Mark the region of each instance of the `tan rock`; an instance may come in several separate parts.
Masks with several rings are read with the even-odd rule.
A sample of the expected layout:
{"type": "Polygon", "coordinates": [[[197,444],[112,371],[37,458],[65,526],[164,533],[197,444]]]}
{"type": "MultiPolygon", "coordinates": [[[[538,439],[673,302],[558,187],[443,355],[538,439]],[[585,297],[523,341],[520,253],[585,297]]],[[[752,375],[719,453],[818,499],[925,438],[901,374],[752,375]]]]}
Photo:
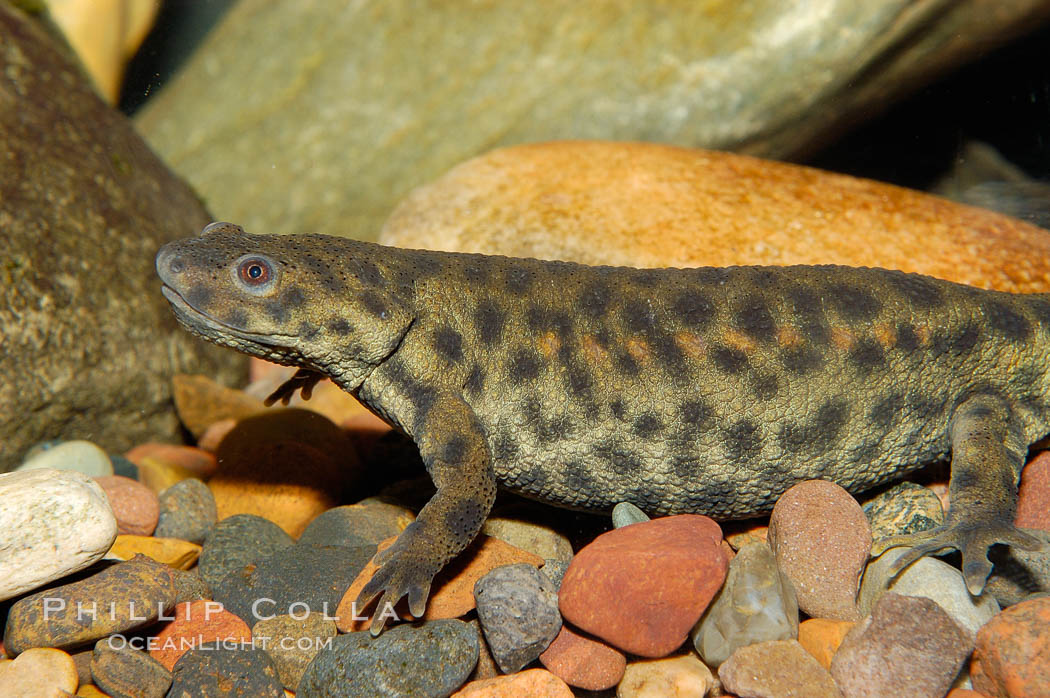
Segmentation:
{"type": "Polygon", "coordinates": [[[738,648],[719,668],[718,675],[726,689],[742,696],[776,696],[780,698],[839,698],[840,694],[828,670],[824,668],[794,640],[776,640],[763,642],[738,648]]]}
{"type": "Polygon", "coordinates": [[[510,675],[471,681],[453,694],[451,698],[516,698],[527,695],[531,698],[572,698],[573,694],[568,685],[552,673],[543,669],[530,669],[510,675]]]}
{"type": "Polygon", "coordinates": [[[799,624],[798,641],[825,669],[830,669],[832,657],[855,622],[817,618],[810,618],[799,624]]]}
{"type": "Polygon", "coordinates": [[[117,475],[112,475],[94,478],[106,495],[117,521],[119,533],[146,536],[151,535],[156,527],[159,515],[159,506],[157,494],[145,485],[133,479],[117,475]]]}
{"type": "Polygon", "coordinates": [[[141,554],[180,570],[187,570],[195,565],[202,549],[200,545],[174,538],[157,538],[148,536],[128,535],[118,535],[110,551],[111,554],[126,560],[130,559],[136,554],[141,554]]]}
{"type": "Polygon", "coordinates": [[[99,689],[95,686],[90,684],[82,685],[77,689],[76,695],[80,698],[111,698],[110,696],[99,689]]]}
{"type": "Polygon", "coordinates": [[[172,377],[174,401],[178,415],[184,426],[198,439],[210,425],[218,421],[231,418],[239,420],[249,416],[263,412],[267,409],[261,399],[251,397],[240,391],[222,385],[207,376],[178,374],[172,377]]]}
{"type": "Polygon", "coordinates": [[[685,655],[660,659],[636,661],[629,663],[617,688],[617,698],[703,698],[717,683],[710,669],[693,653],[685,655]]]}
{"type": "Polygon", "coordinates": [[[14,697],[57,698],[77,690],[78,680],[76,669],[72,657],[64,651],[51,648],[32,648],[20,654],[13,660],[0,660],[0,689],[2,695],[14,697]]]}
{"type": "Polygon", "coordinates": [[[139,471],[139,481],[158,495],[169,487],[183,480],[196,476],[193,472],[185,468],[147,456],[140,458],[137,464],[139,471]]]}
{"type": "Polygon", "coordinates": [[[205,479],[211,476],[217,467],[217,463],[213,454],[203,449],[189,446],[150,442],[137,446],[126,453],[125,457],[137,465],[146,457],[152,458],[159,462],[183,468],[195,474],[197,478],[205,479]]]}
{"type": "Polygon", "coordinates": [[[752,264],[782,265],[824,263],[895,268],[1005,291],[1050,291],[1050,236],[1042,229],[1005,216],[903,188],[804,167],[728,153],[637,143],[571,141],[533,144],[495,150],[464,163],[407,196],[387,220],[378,240],[391,245],[647,267],[752,264]]]}

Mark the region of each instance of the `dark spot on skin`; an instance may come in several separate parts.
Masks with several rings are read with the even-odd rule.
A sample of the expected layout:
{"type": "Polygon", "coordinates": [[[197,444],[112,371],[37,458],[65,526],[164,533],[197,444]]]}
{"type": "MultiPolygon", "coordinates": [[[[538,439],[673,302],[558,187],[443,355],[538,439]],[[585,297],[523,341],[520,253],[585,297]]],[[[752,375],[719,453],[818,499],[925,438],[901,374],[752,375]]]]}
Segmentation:
{"type": "Polygon", "coordinates": [[[248,320],[248,314],[243,308],[235,307],[228,311],[225,317],[225,322],[232,327],[239,328],[247,328],[248,320]]]}
{"type": "Polygon", "coordinates": [[[434,347],[437,353],[448,361],[455,363],[463,361],[462,340],[460,333],[449,327],[445,326],[437,329],[434,335],[434,347]]]}
{"type": "Polygon", "coordinates": [[[857,342],[850,350],[848,354],[849,360],[857,367],[860,372],[865,374],[884,363],[885,359],[884,351],[879,343],[874,338],[863,338],[857,342]]]}
{"type": "Polygon", "coordinates": [[[518,384],[537,378],[540,372],[541,364],[538,358],[530,351],[523,349],[517,352],[511,360],[508,369],[509,377],[513,383],[518,384]]]}
{"type": "Polygon", "coordinates": [[[485,375],[480,366],[474,366],[467,378],[464,385],[464,389],[471,395],[477,396],[481,394],[484,387],[485,375]]]}
{"type": "Polygon", "coordinates": [[[488,278],[488,271],[486,266],[482,263],[472,263],[465,264],[462,269],[464,277],[467,281],[473,284],[480,284],[486,282],[488,278]]]}
{"type": "Polygon", "coordinates": [[[673,458],[672,466],[676,476],[680,479],[689,479],[697,474],[701,472],[701,466],[697,458],[691,455],[678,455],[673,458]]]}
{"type": "Polygon", "coordinates": [[[776,286],[780,279],[780,271],[772,269],[771,268],[759,268],[753,268],[752,273],[752,282],[755,286],[768,289],[776,286]]]}
{"type": "Polygon", "coordinates": [[[610,329],[601,326],[594,335],[594,339],[599,346],[607,350],[613,343],[614,339],[610,329]]]}
{"type": "Polygon", "coordinates": [[[655,286],[662,281],[665,274],[664,270],[656,269],[641,269],[634,271],[629,280],[638,285],[650,288],[655,286]]]}
{"type": "Polygon", "coordinates": [[[734,314],[733,321],[736,327],[754,340],[764,343],[770,342],[774,339],[776,331],[775,323],[772,314],[764,302],[758,299],[749,299],[745,305],[734,314]]]}
{"type": "Polygon", "coordinates": [[[621,399],[616,399],[610,403],[610,410],[615,418],[622,421],[626,415],[626,409],[624,403],[621,399]]]}
{"type": "Polygon", "coordinates": [[[492,300],[484,300],[476,307],[474,320],[481,343],[488,346],[497,342],[502,338],[505,322],[505,314],[492,300]]]}
{"type": "Polygon", "coordinates": [[[758,426],[751,420],[745,419],[736,423],[724,430],[723,437],[727,458],[735,462],[739,462],[751,459],[758,455],[761,449],[761,437],[758,431],[758,426]]]}
{"type": "Polygon", "coordinates": [[[680,404],[679,409],[679,413],[683,427],[691,434],[695,434],[707,428],[709,422],[713,416],[713,410],[706,403],[701,400],[689,400],[680,404]]]}
{"type": "Polygon", "coordinates": [[[446,443],[442,452],[442,460],[451,464],[461,464],[465,457],[467,452],[467,440],[461,436],[455,436],[446,443]]]}
{"type": "Polygon", "coordinates": [[[634,433],[641,438],[649,438],[659,433],[663,428],[663,421],[657,416],[651,413],[647,413],[640,416],[634,421],[633,428],[634,433]]]}
{"type": "Polygon", "coordinates": [[[828,450],[835,444],[848,418],[849,408],[844,398],[834,398],[824,403],[810,419],[804,423],[790,422],[783,423],[778,432],[778,442],[784,450],[793,453],[820,453],[828,450]]]}
{"type": "Polygon", "coordinates": [[[529,290],[533,283],[533,274],[531,270],[519,265],[512,265],[507,267],[506,274],[506,286],[508,291],[515,295],[525,295],[529,290]]]}
{"type": "Polygon", "coordinates": [[[331,319],[327,322],[326,327],[333,332],[340,335],[347,335],[353,333],[353,326],[345,318],[336,317],[331,319]]]}
{"type": "Polygon", "coordinates": [[[903,323],[899,323],[896,329],[896,339],[895,348],[901,351],[910,353],[916,351],[919,346],[919,342],[918,337],[911,325],[903,323]]]}
{"type": "Polygon", "coordinates": [[[624,323],[629,331],[635,333],[644,333],[648,334],[654,332],[657,326],[656,316],[650,300],[638,298],[631,298],[624,304],[623,315],[624,323]]]}
{"type": "Polygon", "coordinates": [[[886,278],[914,307],[926,309],[937,307],[944,302],[944,292],[933,279],[918,274],[899,272],[890,272],[886,278]]]}
{"type": "Polygon", "coordinates": [[[711,353],[711,357],[715,364],[721,371],[731,374],[737,374],[744,370],[748,364],[748,359],[746,354],[741,350],[735,348],[722,346],[712,348],[711,353]]]}
{"type": "Polygon", "coordinates": [[[692,270],[693,277],[697,283],[708,285],[720,286],[729,282],[732,276],[732,271],[724,267],[702,267],[692,270]]]}
{"type": "Polygon", "coordinates": [[[290,286],[281,295],[281,302],[288,307],[293,309],[301,307],[305,302],[305,296],[301,288],[297,286],[290,286]]]}
{"type": "Polygon", "coordinates": [[[579,492],[585,492],[590,491],[594,484],[590,473],[586,464],[580,461],[575,460],[571,460],[565,464],[565,485],[570,491],[579,492]]]}
{"type": "Polygon", "coordinates": [[[904,395],[898,393],[893,393],[880,399],[871,410],[868,416],[872,423],[878,428],[883,431],[887,430],[891,427],[901,418],[905,405],[904,395]]]}
{"type": "Polygon", "coordinates": [[[642,467],[642,459],[623,445],[615,441],[610,441],[599,444],[592,449],[595,457],[605,463],[610,471],[620,473],[629,473],[638,472],[642,467]]]}
{"type": "Polygon", "coordinates": [[[454,533],[457,539],[473,536],[484,519],[486,514],[485,508],[480,502],[467,498],[457,502],[450,508],[445,519],[445,523],[448,530],[454,533]]]}
{"type": "Polygon", "coordinates": [[[944,401],[916,391],[907,394],[906,405],[909,421],[920,423],[925,429],[925,424],[932,419],[940,415],[944,408],[944,401]]]}
{"type": "Polygon", "coordinates": [[[630,376],[636,376],[640,371],[640,367],[637,361],[627,352],[621,349],[616,351],[614,355],[614,361],[618,370],[623,373],[630,376]]]}
{"type": "Polygon", "coordinates": [[[538,400],[530,399],[524,402],[521,407],[527,426],[539,439],[542,444],[549,444],[565,438],[571,429],[571,421],[567,415],[561,414],[552,416],[547,419],[538,400]]]}
{"type": "Polygon", "coordinates": [[[867,321],[872,319],[878,314],[882,307],[881,303],[872,292],[865,289],[845,284],[834,284],[828,287],[828,299],[832,306],[844,317],[857,321],[867,321]]]}
{"type": "Polygon", "coordinates": [[[278,324],[285,325],[290,318],[291,308],[283,303],[277,298],[272,298],[263,301],[263,306],[270,317],[278,324]]]}
{"type": "Polygon", "coordinates": [[[192,307],[198,310],[203,310],[210,302],[213,295],[210,290],[203,286],[193,286],[184,296],[187,303],[192,307]]]}
{"type": "Polygon", "coordinates": [[[706,295],[696,290],[686,290],[677,296],[672,305],[672,310],[684,325],[697,329],[702,329],[708,326],[713,319],[716,311],[714,305],[706,295]]]}
{"type": "Polygon", "coordinates": [[[312,323],[303,321],[305,322],[300,323],[297,335],[304,340],[310,341],[316,338],[320,331],[320,328],[316,325],[312,323]]]}
{"type": "Polygon", "coordinates": [[[533,468],[520,473],[517,482],[517,486],[526,491],[533,494],[540,494],[545,492],[550,479],[549,474],[545,469],[537,468],[533,468]]]}
{"type": "Polygon", "coordinates": [[[537,305],[531,305],[526,312],[527,325],[532,332],[537,333],[553,331],[563,338],[571,335],[571,321],[566,313],[547,309],[537,305]]]}
{"type": "Polygon", "coordinates": [[[580,309],[584,314],[593,318],[601,317],[606,311],[610,304],[612,294],[608,285],[603,281],[597,281],[591,283],[585,287],[579,298],[579,305],[580,309]]]}
{"type": "Polygon", "coordinates": [[[799,347],[786,348],[780,352],[780,359],[786,369],[794,374],[802,374],[819,369],[823,363],[823,353],[811,346],[804,345],[799,347]]]}
{"type": "Polygon", "coordinates": [[[426,417],[436,398],[436,392],[434,388],[428,386],[414,378],[400,359],[392,358],[385,363],[384,367],[391,381],[404,395],[415,408],[415,412],[412,433],[419,434],[425,422],[426,417]]]}
{"type": "Polygon", "coordinates": [[[993,300],[983,303],[984,312],[990,327],[1008,340],[1014,342],[1021,342],[1027,340],[1031,333],[1031,326],[1028,319],[1004,302],[993,300]]]}
{"type": "Polygon", "coordinates": [[[497,462],[506,463],[512,462],[516,459],[519,449],[518,444],[509,431],[501,431],[497,435],[493,442],[492,448],[493,452],[493,457],[497,462]]]}
{"type": "Polygon", "coordinates": [[[564,346],[559,350],[559,358],[565,367],[566,383],[571,397],[578,402],[589,403],[593,398],[593,380],[585,363],[579,360],[568,347],[564,346]]]}
{"type": "Polygon", "coordinates": [[[377,317],[383,317],[387,312],[387,307],[386,303],[379,295],[372,291],[367,290],[359,295],[360,302],[368,312],[377,317]]]}
{"type": "Polygon", "coordinates": [[[351,273],[365,285],[374,286],[380,286],[384,284],[385,280],[380,270],[376,264],[369,260],[361,258],[352,257],[347,262],[351,273]]]}
{"type": "Polygon", "coordinates": [[[786,295],[792,305],[792,308],[795,314],[801,317],[809,317],[818,316],[822,314],[823,309],[820,295],[808,287],[800,286],[795,286],[788,290],[786,295]]]}
{"type": "Polygon", "coordinates": [[[769,400],[776,396],[779,389],[779,380],[775,374],[768,373],[766,374],[756,374],[750,377],[751,386],[757,398],[761,400],[769,400]]]}
{"type": "Polygon", "coordinates": [[[968,353],[977,345],[980,334],[980,329],[975,325],[967,324],[950,336],[949,345],[950,350],[958,354],[968,353]]]}
{"type": "Polygon", "coordinates": [[[688,378],[684,371],[688,364],[684,355],[672,336],[663,332],[658,332],[650,338],[651,346],[657,358],[671,373],[672,380],[684,380],[688,378]]]}
{"type": "Polygon", "coordinates": [[[1043,327],[1044,331],[1050,330],[1050,300],[1042,297],[1026,298],[1028,306],[1039,324],[1043,327]]]}
{"type": "Polygon", "coordinates": [[[864,442],[851,450],[848,457],[851,462],[866,465],[871,465],[877,461],[883,450],[882,445],[880,440],[877,439],[864,442]]]}

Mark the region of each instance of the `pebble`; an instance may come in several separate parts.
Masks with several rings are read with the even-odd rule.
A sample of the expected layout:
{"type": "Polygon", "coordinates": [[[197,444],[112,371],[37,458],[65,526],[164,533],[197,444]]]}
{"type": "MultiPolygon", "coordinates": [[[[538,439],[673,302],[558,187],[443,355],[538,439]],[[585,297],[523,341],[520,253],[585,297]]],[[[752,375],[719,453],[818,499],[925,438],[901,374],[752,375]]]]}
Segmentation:
{"type": "Polygon", "coordinates": [[[466,621],[474,630],[477,634],[479,645],[479,653],[478,662],[468,678],[469,681],[491,678],[502,675],[494,659],[486,641],[479,621],[475,618],[466,621]]]}
{"type": "Polygon", "coordinates": [[[264,516],[280,526],[293,537],[298,537],[312,520],[336,504],[338,498],[360,469],[355,452],[346,434],[326,418],[307,410],[281,409],[241,421],[222,442],[216,455],[221,465],[209,481],[220,520],[236,514],[248,513],[264,516]]]}
{"type": "Polygon", "coordinates": [[[126,560],[130,559],[137,554],[141,554],[179,570],[188,570],[196,564],[201,552],[201,546],[181,539],[131,535],[118,535],[110,551],[110,555],[126,560]]]}
{"type": "Polygon", "coordinates": [[[305,544],[296,544],[227,575],[211,587],[214,599],[221,602],[225,608],[251,624],[275,614],[317,612],[332,616],[345,592],[358,574],[376,553],[376,546],[368,545],[352,548],[340,546],[321,546],[305,544]]]}
{"type": "Polygon", "coordinates": [[[21,598],[10,607],[4,638],[4,648],[17,654],[33,647],[73,648],[90,643],[114,633],[120,633],[152,624],[162,614],[174,607],[175,587],[171,568],[143,556],[136,556],[132,560],[113,564],[86,578],[21,598]]]}
{"type": "Polygon", "coordinates": [[[78,682],[77,672],[72,657],[64,651],[52,648],[32,648],[21,653],[13,660],[0,660],[0,694],[11,698],[48,697],[57,698],[77,690],[78,682]]]}
{"type": "Polygon", "coordinates": [[[197,441],[197,446],[206,452],[213,453],[217,452],[220,445],[225,438],[236,426],[238,422],[234,419],[224,419],[211,424],[201,435],[197,441]]]}
{"type": "Polygon", "coordinates": [[[929,530],[942,524],[944,520],[944,511],[937,495],[927,488],[911,482],[901,482],[875,497],[865,503],[862,508],[868,519],[873,540],[899,535],[904,535],[929,530]]]}
{"type": "Polygon", "coordinates": [[[144,457],[138,462],[139,476],[139,481],[158,495],[178,482],[196,476],[191,470],[150,457],[144,457]]]}
{"type": "Polygon", "coordinates": [[[718,668],[718,675],[725,689],[738,695],[759,698],[839,698],[839,692],[831,675],[794,639],[763,642],[739,648],[718,668]]]}
{"type": "Polygon", "coordinates": [[[846,635],[857,624],[854,622],[815,618],[810,618],[800,623],[798,633],[798,641],[823,667],[830,670],[831,660],[846,635]]]}
{"type": "Polygon", "coordinates": [[[712,604],[708,608],[693,633],[693,644],[707,665],[717,669],[737,648],[765,641],[795,639],[799,629],[798,607],[791,583],[778,570],[773,553],[765,543],[750,543],[742,547],[730,563],[725,583],[712,604]]]}
{"type": "Polygon", "coordinates": [[[768,526],[762,524],[758,525],[749,523],[743,524],[739,522],[728,522],[724,525],[725,539],[733,550],[739,550],[745,545],[752,543],[760,543],[768,545],[768,526]]]}
{"type": "Polygon", "coordinates": [[[159,494],[159,517],[155,533],[159,537],[176,538],[202,544],[217,520],[217,512],[215,500],[209,488],[201,479],[189,478],[176,483],[159,494]]]}
{"type": "Polygon", "coordinates": [[[658,659],[636,661],[629,663],[617,688],[617,698],[703,698],[717,683],[710,669],[692,653],[680,656],[658,659]]]}
{"type": "Polygon", "coordinates": [[[244,514],[223,519],[215,525],[203,544],[198,565],[202,579],[211,589],[228,574],[267,557],[280,550],[291,546],[296,542],[276,524],[259,516],[244,514]]]}
{"type": "Polygon", "coordinates": [[[557,636],[562,624],[558,608],[558,593],[547,577],[538,569],[526,562],[494,568],[475,583],[473,592],[476,600],[478,617],[493,657],[502,672],[508,674],[516,672],[537,658],[557,636]]]}
{"type": "Polygon", "coordinates": [[[173,399],[180,421],[195,438],[199,439],[208,427],[221,420],[232,419],[239,421],[267,410],[261,399],[249,396],[242,391],[227,387],[206,376],[198,375],[177,374],[172,377],[173,399]]]}
{"type": "Polygon", "coordinates": [[[982,694],[1012,698],[1035,696],[1046,696],[1050,682],[1050,635],[1046,632],[1050,624],[1050,597],[1039,597],[1018,603],[1005,610],[979,630],[976,637],[976,647],[971,668],[973,687],[982,694]]]}
{"type": "Polygon", "coordinates": [[[267,651],[272,658],[282,685],[290,691],[296,691],[299,683],[308,665],[320,650],[324,641],[337,635],[336,625],[333,620],[320,613],[298,613],[294,616],[285,614],[258,621],[252,628],[252,639],[255,646],[267,651]]]}
{"type": "Polygon", "coordinates": [[[249,626],[237,616],[223,608],[220,603],[208,600],[197,600],[178,605],[169,616],[174,620],[169,620],[155,632],[149,644],[149,655],[170,671],[187,650],[216,641],[234,645],[250,642],[252,636],[249,626]]]}
{"type": "Polygon", "coordinates": [[[119,533],[146,536],[152,535],[157,525],[159,510],[157,495],[147,487],[139,482],[122,476],[113,475],[94,478],[105,493],[116,518],[119,533]]]}
{"type": "Polygon", "coordinates": [[[277,671],[270,656],[261,649],[221,643],[215,645],[199,647],[188,651],[179,660],[172,672],[172,687],[167,695],[173,698],[191,697],[214,698],[285,698],[285,694],[277,677],[277,671]]]}
{"type": "Polygon", "coordinates": [[[79,684],[89,684],[93,682],[93,678],[91,672],[91,663],[93,655],[93,648],[89,647],[72,653],[71,654],[76,670],[79,684]]]}
{"type": "Polygon", "coordinates": [[[989,552],[989,558],[994,566],[983,593],[993,596],[1003,608],[1020,602],[1035,594],[1050,594],[1050,551],[1028,551],[1002,546],[995,546],[989,552]]]}
{"type": "Polygon", "coordinates": [[[194,568],[188,571],[174,570],[173,575],[175,580],[176,594],[176,605],[186,602],[201,599],[211,599],[211,592],[207,585],[201,577],[199,573],[199,568],[194,568]]]}
{"type": "Polygon", "coordinates": [[[213,454],[200,448],[182,445],[176,445],[154,442],[149,442],[135,447],[126,453],[125,458],[138,465],[144,458],[150,458],[157,462],[177,467],[190,472],[197,478],[206,479],[212,475],[217,468],[217,460],[213,454]]]}
{"type": "Polygon", "coordinates": [[[164,698],[172,681],[171,672],[145,652],[129,646],[124,638],[118,636],[99,640],[95,645],[92,653],[91,672],[94,684],[115,698],[164,698]]]}
{"type": "Polygon", "coordinates": [[[369,498],[356,504],[339,506],[329,509],[311,521],[298,539],[300,543],[323,545],[348,545],[353,546],[365,543],[377,544],[388,538],[399,534],[416,518],[411,510],[405,507],[373,498],[369,498]]]}
{"type": "Polygon", "coordinates": [[[623,677],[626,666],[626,660],[624,654],[604,643],[586,636],[564,623],[556,638],[539,658],[544,667],[571,686],[593,691],[601,691],[617,685],[623,677]]]}
{"type": "Polygon", "coordinates": [[[932,599],[904,596],[890,592],[880,598],[869,616],[860,621],[846,636],[832,660],[831,673],[845,698],[861,698],[904,695],[942,696],[948,691],[973,647],[973,640],[932,599]]]}
{"type": "Polygon", "coordinates": [[[104,492],[95,480],[80,473],[47,469],[35,469],[27,471],[0,474],[0,529],[5,533],[0,539],[0,600],[15,597],[88,566],[105,555],[117,535],[117,523],[104,492]]]}
{"type": "Polygon", "coordinates": [[[1027,463],[1022,471],[1019,485],[1017,510],[1015,525],[1021,528],[1031,528],[1050,531],[1050,451],[1043,451],[1027,463]]]}
{"type": "Polygon", "coordinates": [[[115,475],[126,477],[137,481],[140,477],[138,466],[124,456],[110,453],[109,457],[113,466],[113,470],[115,475]]]}
{"type": "Polygon", "coordinates": [[[554,586],[555,590],[560,591],[561,584],[572,560],[563,560],[545,559],[541,570],[554,586]]]}
{"type": "Polygon", "coordinates": [[[573,554],[572,546],[568,538],[550,527],[522,517],[507,516],[505,512],[487,519],[482,528],[482,533],[500,540],[545,559],[571,560],[573,554]]]}
{"type": "Polygon", "coordinates": [[[868,559],[872,543],[871,531],[867,519],[856,500],[839,485],[824,480],[811,480],[794,485],[779,498],[771,515],[768,534],[769,545],[773,549],[779,569],[790,579],[796,592],[799,608],[809,616],[843,620],[859,620],[856,602],[860,576],[868,559]]]}
{"type": "Polygon", "coordinates": [[[335,637],[330,647],[323,649],[308,666],[296,693],[296,698],[374,698],[378,696],[447,696],[464,684],[478,660],[479,648],[477,632],[468,624],[451,618],[413,625],[398,625],[373,638],[369,632],[356,632],[335,637]]]}
{"type": "Polygon", "coordinates": [[[11,472],[15,472],[39,469],[51,469],[80,472],[90,477],[113,476],[113,466],[107,453],[92,442],[83,440],[70,440],[45,448],[31,449],[24,461],[11,472]]]}
{"type": "Polygon", "coordinates": [[[559,594],[560,609],[566,620],[622,650],[645,657],[667,656],[681,645],[724,581],[728,563],[721,545],[721,531],[713,520],[699,515],[677,515],[631,525],[601,534],[574,557],[562,582],[559,594]]]}
{"type": "Polygon", "coordinates": [[[115,698],[103,692],[91,683],[86,685],[81,685],[77,690],[75,695],[79,698],[115,698]]]}
{"type": "Polygon", "coordinates": [[[548,671],[536,668],[523,671],[511,675],[471,681],[453,694],[450,698],[518,698],[525,695],[531,698],[573,698],[573,693],[566,683],[548,671]]]}
{"type": "Polygon", "coordinates": [[[618,529],[632,524],[645,522],[650,520],[649,516],[637,506],[628,502],[620,502],[614,506],[611,516],[614,529],[618,529]]]}
{"type": "Polygon", "coordinates": [[[1000,611],[1000,606],[991,594],[983,594],[977,597],[971,595],[959,570],[939,559],[927,556],[921,558],[904,570],[891,583],[888,570],[895,561],[908,552],[909,548],[897,547],[889,549],[868,564],[862,580],[858,605],[863,615],[869,614],[881,596],[887,591],[907,596],[928,598],[933,601],[973,638],[977,630],[1000,611]]]}

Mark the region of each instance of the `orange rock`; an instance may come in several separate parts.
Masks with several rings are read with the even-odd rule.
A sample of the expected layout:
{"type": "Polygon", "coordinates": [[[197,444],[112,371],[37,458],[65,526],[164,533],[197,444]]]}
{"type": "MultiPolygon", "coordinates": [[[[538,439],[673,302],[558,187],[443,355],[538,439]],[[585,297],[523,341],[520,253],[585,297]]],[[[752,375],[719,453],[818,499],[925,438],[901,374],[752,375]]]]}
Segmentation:
{"type": "Polygon", "coordinates": [[[542,669],[529,669],[511,675],[472,681],[453,694],[451,698],[518,698],[523,695],[532,698],[572,698],[573,693],[566,683],[550,672],[542,669]]]}
{"type": "MultiPolygon", "coordinates": [[[[544,561],[540,557],[492,537],[481,535],[471,546],[448,565],[435,577],[424,615],[424,620],[433,620],[445,618],[459,618],[475,608],[473,589],[476,582],[489,571],[500,566],[525,562],[540,568],[544,561]]],[[[366,629],[370,621],[353,620],[353,610],[358,617],[365,616],[364,609],[352,605],[363,587],[378,569],[371,560],[356,578],[344,594],[337,610],[337,626],[342,633],[366,629]]],[[[379,550],[383,550],[395,541],[395,537],[383,541],[379,546],[379,550]]],[[[411,619],[412,615],[399,613],[400,618],[411,619]]]]}
{"type": "Polygon", "coordinates": [[[603,643],[585,636],[564,624],[559,633],[551,644],[539,657],[540,661],[548,670],[571,686],[593,691],[601,691],[616,685],[624,675],[626,664],[626,657],[615,649],[603,643]]]}
{"type": "Polygon", "coordinates": [[[235,615],[223,609],[221,603],[202,599],[179,604],[171,614],[174,619],[166,622],[148,642],[149,654],[171,671],[181,655],[198,645],[223,640],[238,642],[250,642],[252,633],[245,622],[235,615]]]}
{"type": "Polygon", "coordinates": [[[148,456],[140,458],[137,464],[139,471],[139,481],[158,495],[172,485],[182,480],[196,476],[193,472],[181,467],[148,456]]]}
{"type": "Polygon", "coordinates": [[[1050,531],[1050,451],[1042,451],[1024,467],[1021,476],[1018,497],[1018,504],[1015,522],[1019,528],[1032,528],[1050,531]]]}
{"type": "Polygon", "coordinates": [[[1050,291],[1050,237],[1045,230],[1006,216],[899,187],[795,165],[728,153],[642,143],[572,141],[530,144],[494,150],[462,164],[408,195],[388,218],[378,239],[382,244],[644,267],[755,264],[779,265],[825,263],[896,268],[983,287],[1016,292],[1050,291]]]}
{"type": "MultiPolygon", "coordinates": [[[[365,618],[368,609],[357,605],[356,601],[362,589],[371,579],[379,568],[371,559],[356,577],[342,597],[336,611],[337,621],[337,629],[343,633],[347,633],[367,630],[370,625],[370,620],[365,618]]],[[[396,541],[397,536],[392,536],[379,543],[377,549],[377,553],[383,551],[396,541]]],[[[401,613],[405,605],[403,600],[398,605],[398,615],[401,619],[408,615],[401,613]]]]}
{"type": "Polygon", "coordinates": [[[635,524],[604,533],[577,553],[564,576],[559,595],[560,611],[569,622],[627,652],[647,657],[661,657],[671,653],[681,645],[725,579],[728,562],[721,545],[721,530],[713,520],[699,515],[676,515],[635,524]]]}
{"type": "Polygon", "coordinates": [[[103,692],[95,686],[90,684],[86,684],[79,687],[75,695],[79,698],[110,698],[109,694],[103,692]]]}
{"type": "Polygon", "coordinates": [[[138,466],[143,458],[149,457],[159,462],[185,469],[201,479],[206,479],[212,475],[217,467],[217,463],[214,455],[204,449],[187,446],[151,442],[134,447],[124,455],[138,466]]]}
{"type": "Polygon", "coordinates": [[[988,698],[987,696],[974,690],[961,688],[955,688],[948,692],[945,698],[988,698]]]}
{"type": "Polygon", "coordinates": [[[800,623],[798,633],[798,642],[826,669],[830,669],[831,659],[846,635],[856,622],[816,618],[811,618],[800,623]]]}
{"type": "Polygon", "coordinates": [[[184,426],[198,439],[210,425],[220,420],[232,418],[238,420],[267,411],[261,399],[249,396],[241,391],[226,387],[205,376],[178,374],[173,377],[173,396],[177,413],[184,426]]]}
{"type": "Polygon", "coordinates": [[[974,689],[989,696],[1008,696],[1013,697],[1045,695],[1050,682],[1050,637],[1045,630],[1050,624],[1050,597],[1038,597],[1010,606],[981,627],[976,636],[976,646],[971,667],[971,675],[974,689]]]}
{"type": "Polygon", "coordinates": [[[765,544],[767,541],[768,527],[765,523],[761,524],[756,524],[752,522],[725,522],[723,525],[724,535],[725,539],[734,550],[738,550],[746,544],[756,542],[765,544]]]}
{"type": "Polygon", "coordinates": [[[118,533],[145,536],[151,535],[156,527],[159,515],[158,494],[142,483],[127,477],[113,475],[94,478],[106,495],[117,521],[118,533]]]}
{"type": "Polygon", "coordinates": [[[127,535],[118,535],[109,552],[125,560],[130,560],[136,554],[142,554],[154,560],[182,570],[187,570],[193,567],[199,557],[202,547],[191,542],[173,538],[158,538],[149,536],[127,535]]]}

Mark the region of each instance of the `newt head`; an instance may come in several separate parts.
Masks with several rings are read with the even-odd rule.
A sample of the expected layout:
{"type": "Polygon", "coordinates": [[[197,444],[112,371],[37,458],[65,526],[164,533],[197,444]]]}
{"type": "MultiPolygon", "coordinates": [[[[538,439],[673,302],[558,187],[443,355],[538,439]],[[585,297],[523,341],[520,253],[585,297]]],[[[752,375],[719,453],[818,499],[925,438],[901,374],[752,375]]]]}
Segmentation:
{"type": "Polygon", "coordinates": [[[207,225],[198,237],[174,241],[162,246],[156,257],[156,269],[163,284],[161,290],[182,326],[206,340],[278,363],[301,366],[333,377],[347,389],[355,389],[369,372],[396,348],[412,320],[372,257],[381,247],[323,235],[253,235],[234,224],[217,222],[207,225]]]}

